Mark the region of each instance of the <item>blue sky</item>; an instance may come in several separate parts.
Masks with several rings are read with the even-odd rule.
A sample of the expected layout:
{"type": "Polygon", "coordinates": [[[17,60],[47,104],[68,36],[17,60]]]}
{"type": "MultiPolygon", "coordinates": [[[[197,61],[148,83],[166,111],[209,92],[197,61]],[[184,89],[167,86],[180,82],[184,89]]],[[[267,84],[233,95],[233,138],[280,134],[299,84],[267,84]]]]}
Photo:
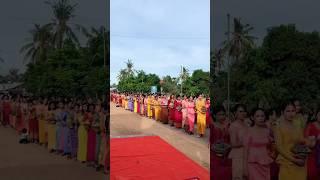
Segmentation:
{"type": "Polygon", "coordinates": [[[110,11],[110,25],[111,31],[110,50],[111,70],[110,74],[111,84],[116,83],[120,69],[125,68],[125,63],[128,59],[132,59],[135,69],[142,70],[148,73],[154,73],[162,77],[166,75],[178,76],[181,64],[191,72],[196,69],[202,69],[209,72],[210,40],[210,0],[111,0],[110,11]]]}

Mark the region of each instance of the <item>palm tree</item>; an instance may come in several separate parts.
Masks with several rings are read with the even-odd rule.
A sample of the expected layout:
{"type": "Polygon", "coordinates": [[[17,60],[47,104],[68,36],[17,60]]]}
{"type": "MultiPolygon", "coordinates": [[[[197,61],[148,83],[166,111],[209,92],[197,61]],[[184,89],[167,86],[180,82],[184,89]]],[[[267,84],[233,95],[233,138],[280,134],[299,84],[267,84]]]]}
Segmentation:
{"type": "Polygon", "coordinates": [[[11,82],[18,82],[19,80],[19,76],[20,78],[19,73],[19,69],[13,68],[12,67],[9,71],[9,73],[8,78],[9,78],[11,82]]]}
{"type": "Polygon", "coordinates": [[[25,60],[29,59],[33,64],[41,61],[45,61],[47,56],[48,49],[51,47],[51,43],[52,35],[50,32],[50,29],[46,26],[41,26],[38,24],[34,24],[34,29],[30,30],[29,32],[31,36],[32,37],[28,38],[29,42],[28,42],[20,49],[20,53],[24,53],[25,55],[24,60],[25,60]]]}
{"type": "Polygon", "coordinates": [[[181,95],[183,93],[182,91],[183,87],[182,89],[183,85],[183,82],[186,81],[189,76],[189,73],[187,68],[183,67],[182,68],[180,74],[179,80],[180,78],[181,82],[181,95]]]}
{"type": "Polygon", "coordinates": [[[119,80],[120,81],[124,80],[127,76],[127,74],[126,69],[121,69],[118,76],[117,77],[119,80]]]}
{"type": "Polygon", "coordinates": [[[128,59],[126,63],[126,71],[128,75],[129,76],[133,76],[135,72],[133,68],[133,64],[134,65],[132,61],[133,60],[128,59]]]}
{"type": "Polygon", "coordinates": [[[216,73],[219,73],[221,69],[221,68],[224,64],[223,57],[223,50],[221,49],[215,49],[214,53],[213,54],[214,62],[215,60],[216,73]]]}
{"type": "MultiPolygon", "coordinates": [[[[104,51],[107,58],[108,56],[109,58],[108,50],[107,52],[109,41],[109,37],[108,32],[105,31],[105,27],[102,26],[98,29],[97,29],[93,27],[91,28],[91,32],[86,34],[87,37],[89,38],[87,42],[87,46],[91,48],[89,50],[92,55],[92,62],[99,57],[102,58],[103,58],[104,51]]],[[[105,61],[104,66],[106,66],[106,62],[105,61]]],[[[107,59],[105,58],[104,58],[105,60],[107,59]]]]}
{"type": "MultiPolygon", "coordinates": [[[[51,2],[46,0],[46,4],[50,5],[52,9],[54,15],[53,22],[46,25],[52,30],[54,35],[53,37],[53,41],[55,45],[60,50],[63,46],[64,40],[68,38],[70,39],[78,45],[80,45],[78,38],[71,27],[71,23],[68,22],[75,16],[74,13],[76,9],[77,4],[71,4],[70,0],[58,0],[51,2]]],[[[81,26],[77,24],[73,24],[75,28],[81,31],[85,34],[88,34],[84,27],[81,26]]]]}
{"type": "Polygon", "coordinates": [[[121,81],[127,78],[134,76],[135,72],[135,70],[133,68],[133,64],[132,60],[128,59],[127,63],[126,61],[125,64],[126,62],[126,67],[125,69],[121,69],[117,77],[119,80],[120,81],[121,81]]]}
{"type": "Polygon", "coordinates": [[[229,56],[233,58],[236,62],[240,60],[248,51],[250,49],[254,47],[254,41],[256,37],[250,35],[250,32],[254,29],[248,24],[242,24],[240,18],[234,18],[234,29],[232,33],[231,31],[231,37],[230,41],[226,41],[223,43],[224,45],[223,51],[229,54],[229,56]]]}
{"type": "MultiPolygon", "coordinates": [[[[4,60],[0,55],[0,62],[4,62],[4,60]]],[[[0,51],[1,53],[1,49],[0,51]]]]}

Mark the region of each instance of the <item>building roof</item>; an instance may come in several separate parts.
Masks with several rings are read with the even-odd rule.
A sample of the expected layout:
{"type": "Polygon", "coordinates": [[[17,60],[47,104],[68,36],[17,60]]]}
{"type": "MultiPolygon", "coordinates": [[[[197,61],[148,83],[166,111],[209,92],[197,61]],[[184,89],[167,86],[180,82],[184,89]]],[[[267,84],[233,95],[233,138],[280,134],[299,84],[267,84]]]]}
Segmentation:
{"type": "Polygon", "coordinates": [[[0,91],[5,91],[16,88],[17,87],[23,84],[21,83],[7,83],[5,84],[0,84],[0,91]]]}

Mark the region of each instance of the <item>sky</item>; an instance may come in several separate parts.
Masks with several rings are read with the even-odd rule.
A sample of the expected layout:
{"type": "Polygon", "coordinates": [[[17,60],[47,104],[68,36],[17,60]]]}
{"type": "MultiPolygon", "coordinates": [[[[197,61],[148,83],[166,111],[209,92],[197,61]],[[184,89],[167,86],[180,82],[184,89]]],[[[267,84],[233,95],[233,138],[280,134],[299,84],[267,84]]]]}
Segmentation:
{"type": "MultiPolygon", "coordinates": [[[[2,75],[7,73],[9,68],[16,68],[20,69],[20,72],[24,72],[26,66],[23,62],[23,56],[19,52],[20,49],[25,42],[25,39],[29,37],[28,31],[32,28],[34,23],[45,24],[49,22],[52,18],[51,10],[48,5],[44,4],[45,0],[34,0],[30,1],[12,0],[1,0],[0,13],[0,20],[1,24],[0,33],[0,55],[6,62],[0,64],[0,74],[2,75]]],[[[107,0],[102,1],[100,0],[71,0],[71,2],[75,2],[79,4],[75,13],[75,18],[70,22],[80,24],[86,27],[99,27],[108,23],[107,12],[109,9],[107,6],[107,0]]]]}
{"type": "Polygon", "coordinates": [[[267,28],[283,24],[296,24],[298,30],[311,32],[309,31],[320,30],[320,23],[318,23],[320,16],[319,9],[320,5],[320,1],[314,0],[266,0],[218,0],[214,0],[212,6],[213,11],[211,15],[212,21],[211,28],[213,35],[211,38],[212,47],[220,47],[221,43],[227,38],[224,34],[227,30],[227,14],[230,13],[231,17],[240,17],[243,23],[247,23],[255,28],[251,33],[260,39],[256,43],[261,43],[263,38],[266,34],[267,28]]]}
{"type": "Polygon", "coordinates": [[[110,32],[111,36],[110,41],[110,61],[111,65],[110,70],[110,74],[111,84],[117,83],[119,71],[126,66],[125,62],[130,58],[134,64],[134,69],[139,70],[143,70],[147,73],[155,73],[161,78],[166,75],[177,77],[182,65],[191,72],[197,69],[202,69],[209,72],[210,42],[210,0],[136,0],[132,1],[126,0],[111,0],[110,9],[110,32]]]}

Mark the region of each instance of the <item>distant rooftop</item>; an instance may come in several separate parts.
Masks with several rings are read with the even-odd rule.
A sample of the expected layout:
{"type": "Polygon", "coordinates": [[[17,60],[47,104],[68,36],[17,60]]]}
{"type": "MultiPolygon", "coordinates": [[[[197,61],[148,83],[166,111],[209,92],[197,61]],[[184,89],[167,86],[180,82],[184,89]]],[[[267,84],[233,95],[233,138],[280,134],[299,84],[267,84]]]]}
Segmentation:
{"type": "Polygon", "coordinates": [[[0,91],[5,91],[16,88],[17,87],[23,84],[21,83],[3,83],[5,84],[0,84],[0,91]]]}

